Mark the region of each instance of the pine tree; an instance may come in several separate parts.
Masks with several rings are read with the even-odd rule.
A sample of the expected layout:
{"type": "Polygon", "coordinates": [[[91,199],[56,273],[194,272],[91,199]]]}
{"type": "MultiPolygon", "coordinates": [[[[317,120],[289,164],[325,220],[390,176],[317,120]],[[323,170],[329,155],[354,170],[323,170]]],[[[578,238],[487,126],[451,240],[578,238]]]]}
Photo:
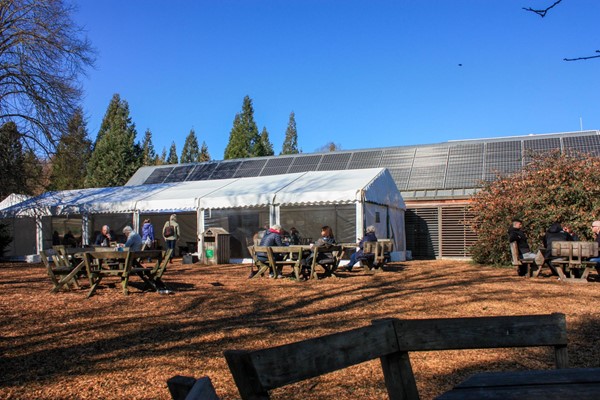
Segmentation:
{"type": "Polygon", "coordinates": [[[269,139],[269,135],[265,126],[263,129],[258,141],[254,144],[252,157],[270,156],[274,155],[273,145],[271,143],[269,139]]]}
{"type": "Polygon", "coordinates": [[[168,164],[178,164],[178,159],[175,142],[173,141],[170,147],[169,153],[165,163],[168,164]]]}
{"type": "Polygon", "coordinates": [[[24,168],[25,158],[21,141],[21,137],[16,124],[12,122],[8,122],[0,127],[0,171],[3,171],[0,175],[0,199],[3,199],[12,193],[27,194],[25,189],[26,183],[26,178],[24,172],[24,168]]]}
{"type": "Polygon", "coordinates": [[[166,162],[167,152],[165,147],[163,147],[161,154],[157,159],[156,165],[162,165],[166,164],[166,162]]]}
{"type": "Polygon", "coordinates": [[[233,126],[230,135],[229,141],[224,153],[224,159],[243,158],[247,158],[252,156],[252,149],[259,138],[258,128],[254,120],[254,112],[252,102],[249,96],[245,96],[243,101],[242,112],[235,115],[233,126]]]}
{"type": "Polygon", "coordinates": [[[200,153],[197,138],[194,129],[191,129],[190,132],[186,138],[180,159],[180,163],[187,163],[198,162],[200,153]]]}
{"type": "Polygon", "coordinates": [[[127,181],[140,166],[141,154],[141,147],[134,143],[136,135],[135,125],[130,120],[128,103],[115,93],[110,103],[97,136],[87,169],[86,186],[91,187],[123,186],[127,181]]]}
{"type": "Polygon", "coordinates": [[[141,146],[142,150],[141,161],[142,166],[151,166],[157,164],[157,158],[152,141],[152,134],[150,130],[151,129],[147,129],[145,133],[144,139],[141,146]]]}
{"type": "Polygon", "coordinates": [[[50,179],[50,189],[55,190],[62,190],[77,189],[84,188],[87,171],[87,163],[91,154],[91,141],[88,137],[88,133],[86,128],[82,110],[78,109],[69,121],[66,134],[63,135],[57,145],[57,149],[55,154],[52,158],[52,169],[50,179]]]}
{"type": "Polygon", "coordinates": [[[210,154],[209,154],[207,145],[206,145],[205,141],[203,141],[198,159],[199,162],[206,162],[211,160],[210,154]]]}
{"type": "Polygon", "coordinates": [[[292,110],[289,117],[288,127],[287,127],[281,153],[279,154],[299,154],[298,147],[298,142],[295,117],[295,114],[292,110]]]}

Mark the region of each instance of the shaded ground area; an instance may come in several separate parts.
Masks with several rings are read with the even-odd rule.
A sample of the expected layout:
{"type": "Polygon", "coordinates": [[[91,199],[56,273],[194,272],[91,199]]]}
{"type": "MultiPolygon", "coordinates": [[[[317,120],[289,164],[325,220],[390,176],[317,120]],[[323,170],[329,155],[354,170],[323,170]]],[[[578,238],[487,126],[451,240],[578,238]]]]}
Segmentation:
{"type": "MultiPolygon", "coordinates": [[[[584,284],[564,284],[552,277],[530,279],[517,277],[513,269],[482,267],[459,261],[437,260],[390,264],[386,271],[368,276],[362,272],[341,273],[339,277],[298,283],[290,279],[247,279],[248,265],[207,266],[171,264],[164,279],[177,292],[173,295],[142,292],[133,288],[127,297],[108,278],[91,299],[85,299],[86,289],[52,294],[50,282],[41,265],[0,264],[0,399],[169,399],[166,380],[177,374],[195,376],[209,375],[219,395],[224,399],[240,398],[221,352],[227,349],[256,349],[282,344],[370,324],[371,320],[385,317],[416,318],[540,314],[560,311],[567,315],[571,367],[600,367],[600,281],[584,284]]],[[[552,368],[552,351],[545,349],[511,349],[412,353],[411,358],[422,399],[433,398],[475,372],[488,370],[552,368]]],[[[272,398],[302,399],[387,398],[379,361],[373,361],[273,391],[272,398]]]]}

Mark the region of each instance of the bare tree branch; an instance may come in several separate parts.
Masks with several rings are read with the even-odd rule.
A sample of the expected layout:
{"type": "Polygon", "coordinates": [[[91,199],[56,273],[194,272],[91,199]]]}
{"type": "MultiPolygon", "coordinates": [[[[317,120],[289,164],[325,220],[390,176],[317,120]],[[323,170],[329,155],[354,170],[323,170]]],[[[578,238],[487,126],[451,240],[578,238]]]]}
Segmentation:
{"type": "MultiPolygon", "coordinates": [[[[600,58],[600,54],[596,54],[598,55],[584,57],[572,58],[565,58],[562,60],[567,61],[572,61],[585,60],[597,58],[600,58]]],[[[596,53],[600,53],[600,50],[596,50],[596,53]]]]}
{"type": "Polygon", "coordinates": [[[536,14],[543,18],[545,17],[548,11],[557,5],[562,2],[562,0],[558,0],[550,6],[545,9],[539,9],[537,10],[530,7],[528,8],[523,7],[524,10],[535,13],[536,14]]]}

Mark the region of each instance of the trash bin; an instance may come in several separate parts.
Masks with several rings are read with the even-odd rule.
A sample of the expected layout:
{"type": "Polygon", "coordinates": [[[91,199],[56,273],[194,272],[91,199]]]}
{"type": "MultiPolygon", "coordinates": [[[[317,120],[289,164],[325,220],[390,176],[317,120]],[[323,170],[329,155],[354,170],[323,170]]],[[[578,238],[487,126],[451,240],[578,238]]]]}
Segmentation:
{"type": "Polygon", "coordinates": [[[203,246],[202,257],[205,264],[215,265],[216,264],[225,264],[229,263],[230,257],[230,234],[224,229],[220,227],[212,227],[203,232],[203,246]]]}

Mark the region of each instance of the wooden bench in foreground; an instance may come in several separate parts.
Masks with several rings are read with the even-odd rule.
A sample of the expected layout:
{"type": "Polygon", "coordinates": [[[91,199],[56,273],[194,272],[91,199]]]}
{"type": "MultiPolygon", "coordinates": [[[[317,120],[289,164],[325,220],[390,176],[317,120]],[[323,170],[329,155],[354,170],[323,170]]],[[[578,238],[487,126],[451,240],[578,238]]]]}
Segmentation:
{"type": "Polygon", "coordinates": [[[547,315],[508,316],[492,317],[409,320],[393,319],[374,321],[372,325],[275,347],[259,350],[227,350],[224,354],[242,399],[268,399],[270,390],[318,376],[377,358],[381,361],[383,377],[390,399],[420,399],[409,358],[409,352],[420,351],[544,346],[554,347],[555,363],[557,368],[568,368],[566,320],[564,314],[547,315]]]}

